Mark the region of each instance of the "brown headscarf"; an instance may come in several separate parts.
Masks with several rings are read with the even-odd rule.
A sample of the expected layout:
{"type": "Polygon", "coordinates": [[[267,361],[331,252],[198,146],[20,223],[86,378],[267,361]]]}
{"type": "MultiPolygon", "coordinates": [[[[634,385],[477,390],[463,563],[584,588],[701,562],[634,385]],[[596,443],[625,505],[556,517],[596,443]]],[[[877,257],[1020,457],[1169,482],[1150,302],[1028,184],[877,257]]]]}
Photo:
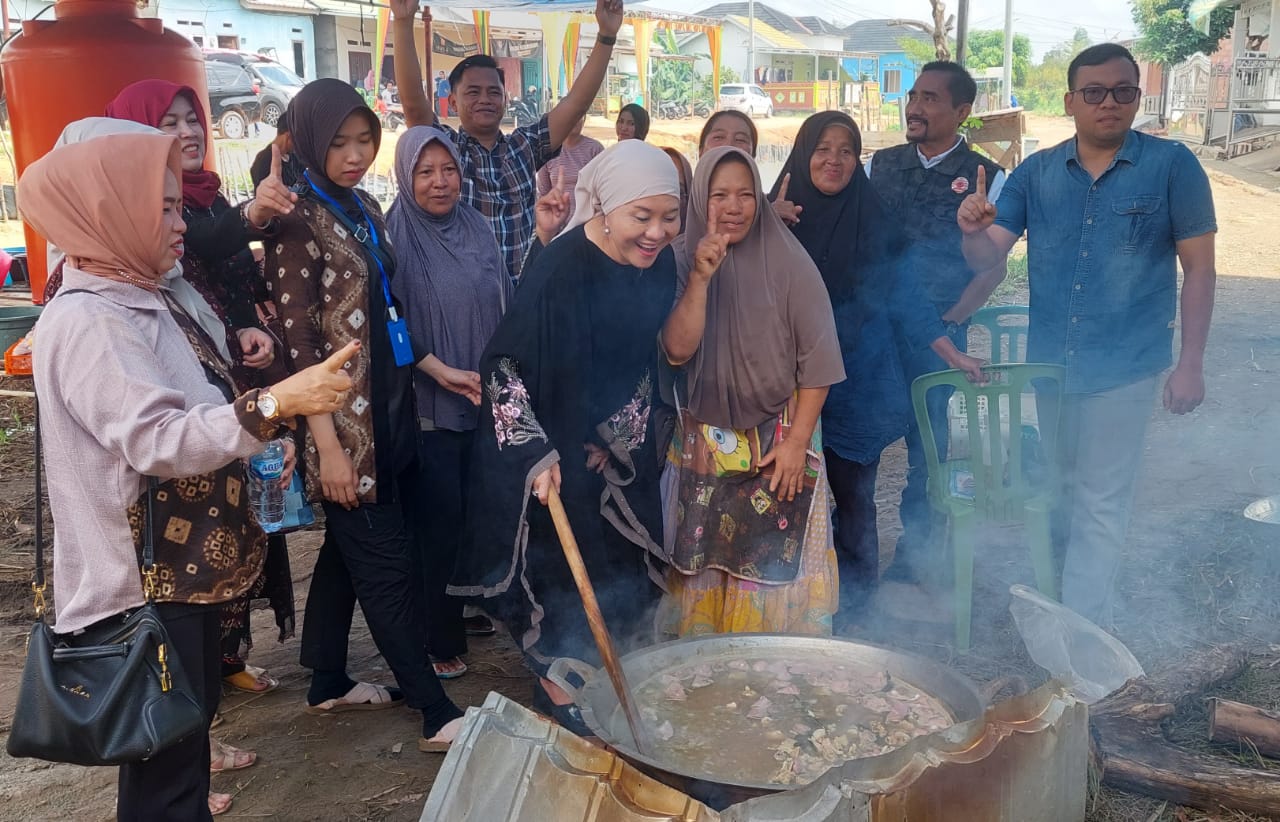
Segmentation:
{"type": "Polygon", "coordinates": [[[22,216],[34,229],[65,252],[69,265],[91,274],[157,291],[168,267],[161,264],[164,255],[162,199],[166,170],[181,180],[179,145],[176,137],[163,134],[117,134],[56,148],[27,168],[18,185],[22,216]]]}
{"type": "Polygon", "coordinates": [[[796,389],[826,387],[846,379],[831,306],[819,272],[805,250],[770,207],[764,195],[757,165],[746,153],[730,146],[710,150],[698,163],[692,184],[682,259],[678,257],[682,290],[698,245],[707,232],[709,192],[712,174],[719,164],[728,160],[745,162],[753,174],[757,202],[756,217],[745,239],[732,246],[709,286],[707,322],[700,349],[686,367],[689,410],[703,423],[742,430],[756,427],[779,415],[796,389]]]}

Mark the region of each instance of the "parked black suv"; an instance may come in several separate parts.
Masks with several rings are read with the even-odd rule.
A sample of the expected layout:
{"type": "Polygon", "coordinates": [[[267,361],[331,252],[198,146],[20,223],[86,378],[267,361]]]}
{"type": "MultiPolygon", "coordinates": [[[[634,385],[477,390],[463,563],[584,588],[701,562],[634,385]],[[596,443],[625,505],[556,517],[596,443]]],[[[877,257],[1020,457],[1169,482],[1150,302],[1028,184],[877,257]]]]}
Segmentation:
{"type": "Polygon", "coordinates": [[[305,84],[304,80],[284,65],[259,54],[222,49],[204,49],[206,62],[218,62],[241,67],[251,75],[258,85],[262,119],[265,124],[274,127],[292,99],[305,84]]]}
{"type": "Polygon", "coordinates": [[[210,107],[209,115],[215,130],[223,137],[230,139],[241,139],[246,136],[249,124],[259,118],[261,106],[253,78],[246,70],[240,67],[217,62],[206,62],[205,67],[210,107]]]}

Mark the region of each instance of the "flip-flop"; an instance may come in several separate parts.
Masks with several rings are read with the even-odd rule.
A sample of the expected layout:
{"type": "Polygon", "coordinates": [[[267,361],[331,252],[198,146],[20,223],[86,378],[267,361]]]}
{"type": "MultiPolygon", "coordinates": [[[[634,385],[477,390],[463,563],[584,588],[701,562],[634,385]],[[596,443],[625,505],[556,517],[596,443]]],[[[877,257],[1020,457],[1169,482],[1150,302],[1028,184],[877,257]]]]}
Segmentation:
{"type": "Polygon", "coordinates": [[[226,744],[216,739],[211,738],[211,745],[218,750],[217,757],[211,756],[210,774],[217,774],[244,769],[253,766],[256,762],[256,753],[236,748],[226,744]],[[247,762],[240,759],[242,755],[247,758],[247,762]],[[230,757],[231,765],[225,764],[230,757]],[[221,767],[216,765],[221,762],[221,767]],[[241,761],[244,764],[236,764],[241,761]]]}
{"type": "Polygon", "coordinates": [[[458,657],[454,657],[446,660],[441,660],[431,659],[434,671],[438,679],[443,680],[454,679],[463,676],[468,670],[467,665],[458,657]],[[443,667],[441,666],[455,666],[453,667],[443,667]]]}
{"type": "Polygon", "coordinates": [[[463,619],[465,634],[469,636],[490,636],[496,634],[496,627],[490,618],[483,614],[477,614],[472,616],[468,616],[463,619]]]}
{"type": "Polygon", "coordinates": [[[463,718],[460,717],[451,721],[441,728],[437,734],[429,739],[425,737],[420,738],[418,744],[419,750],[424,753],[447,753],[460,732],[463,718]],[[447,728],[455,723],[458,723],[458,729],[454,735],[454,740],[441,740],[437,738],[447,728]]]}
{"type": "Polygon", "coordinates": [[[280,684],[279,680],[269,675],[264,669],[246,665],[244,670],[230,676],[223,677],[224,684],[244,692],[259,694],[270,692],[278,688],[280,684]]]}
{"type": "Polygon", "coordinates": [[[342,697],[326,700],[315,705],[309,704],[304,709],[307,714],[324,715],[352,711],[384,710],[403,704],[404,700],[403,693],[397,689],[392,689],[384,686],[363,682],[357,684],[342,697]]]}

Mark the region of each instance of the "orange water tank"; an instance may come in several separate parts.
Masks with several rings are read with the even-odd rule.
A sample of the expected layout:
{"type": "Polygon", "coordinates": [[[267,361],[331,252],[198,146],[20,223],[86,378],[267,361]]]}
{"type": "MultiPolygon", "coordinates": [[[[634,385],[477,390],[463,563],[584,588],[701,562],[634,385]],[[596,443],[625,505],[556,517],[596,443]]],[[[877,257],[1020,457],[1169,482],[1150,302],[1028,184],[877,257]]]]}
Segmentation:
{"type": "MultiPolygon", "coordinates": [[[[135,0],[57,0],[54,6],[55,20],[24,20],[21,34],[11,39],[0,53],[0,62],[15,146],[15,158],[19,174],[51,149],[64,127],[71,122],[88,116],[102,116],[106,106],[124,87],[139,80],[159,78],[190,86],[207,102],[207,92],[203,56],[199,48],[176,32],[165,29],[159,19],[139,17],[135,0]]],[[[33,301],[41,303],[47,274],[45,240],[25,226],[33,301]]]]}

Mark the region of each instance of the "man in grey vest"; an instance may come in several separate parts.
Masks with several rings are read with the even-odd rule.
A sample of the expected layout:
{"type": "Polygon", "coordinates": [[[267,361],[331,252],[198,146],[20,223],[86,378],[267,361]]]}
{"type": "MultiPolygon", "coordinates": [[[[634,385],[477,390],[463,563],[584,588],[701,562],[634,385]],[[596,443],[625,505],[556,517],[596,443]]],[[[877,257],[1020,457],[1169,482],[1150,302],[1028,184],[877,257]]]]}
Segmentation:
{"type": "MultiPolygon", "coordinates": [[[[907,144],[878,151],[866,165],[868,178],[909,239],[902,263],[918,271],[954,345],[966,352],[969,317],[982,306],[1006,274],[1003,261],[991,271],[976,272],[966,263],[955,212],[966,196],[977,188],[978,170],[984,168],[989,200],[996,200],[1007,176],[999,166],[971,149],[958,129],[971,113],[977,90],[975,82],[964,68],[953,62],[939,61],[925,64],[907,98],[907,144]]],[[[913,583],[942,560],[939,552],[931,549],[942,542],[943,534],[927,499],[927,467],[920,432],[913,423],[906,436],[909,467],[899,509],[903,530],[885,579],[913,583]]],[[[908,383],[923,374],[946,369],[947,365],[929,348],[914,350],[899,340],[899,350],[908,383]]],[[[948,442],[946,409],[950,390],[934,390],[927,399],[939,454],[945,459],[948,442]]]]}

